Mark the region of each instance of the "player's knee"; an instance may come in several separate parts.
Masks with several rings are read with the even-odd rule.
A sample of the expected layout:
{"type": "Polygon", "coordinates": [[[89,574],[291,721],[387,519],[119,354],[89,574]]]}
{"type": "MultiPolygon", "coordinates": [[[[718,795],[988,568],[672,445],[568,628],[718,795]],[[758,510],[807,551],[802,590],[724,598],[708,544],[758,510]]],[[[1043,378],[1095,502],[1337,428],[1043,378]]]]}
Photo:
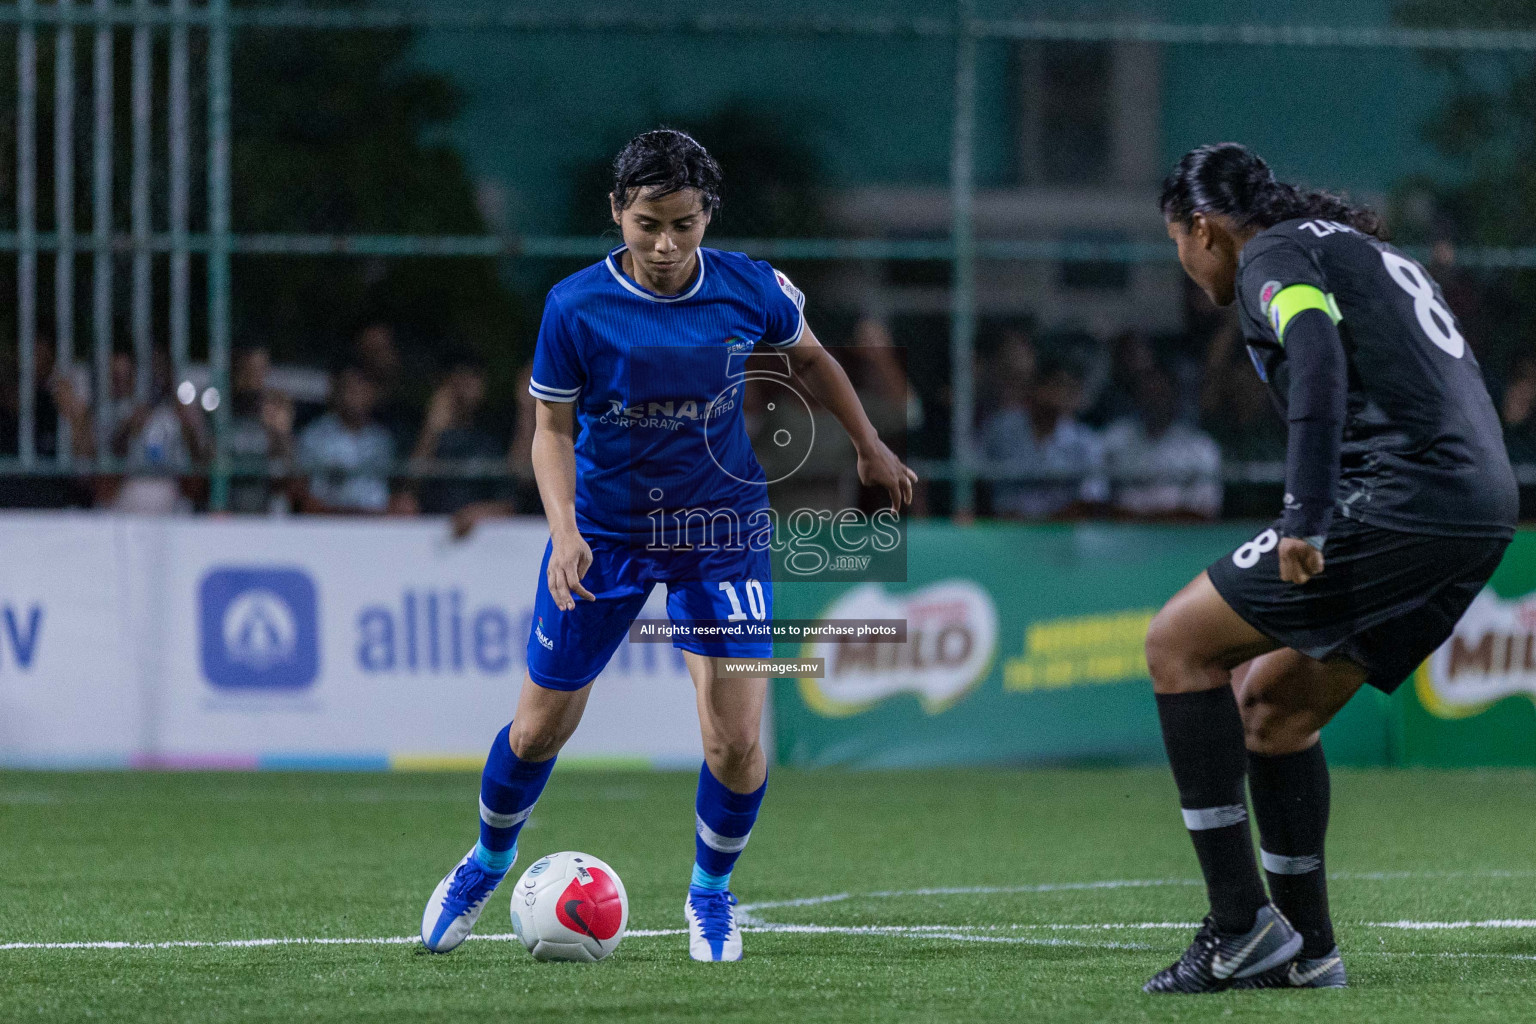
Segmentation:
{"type": "Polygon", "coordinates": [[[526,721],[514,720],[509,735],[509,741],[514,753],[524,761],[543,761],[557,755],[571,732],[556,721],[526,721]]]}
{"type": "Polygon", "coordinates": [[[721,771],[732,774],[755,761],[760,752],[760,739],[756,731],[724,729],[712,732],[704,741],[706,760],[717,774],[721,771]]]}
{"type": "Polygon", "coordinates": [[[1177,626],[1176,617],[1166,605],[1152,620],[1147,631],[1144,648],[1148,669],[1153,681],[1154,689],[1161,693],[1178,692],[1189,687],[1185,685],[1193,667],[1188,645],[1182,642],[1182,631],[1177,626]]]}
{"type": "Polygon", "coordinates": [[[1262,691],[1245,689],[1239,697],[1239,707],[1243,724],[1246,748],[1253,752],[1270,756],[1280,756],[1304,749],[1313,742],[1317,726],[1310,715],[1267,699],[1262,691]]]}

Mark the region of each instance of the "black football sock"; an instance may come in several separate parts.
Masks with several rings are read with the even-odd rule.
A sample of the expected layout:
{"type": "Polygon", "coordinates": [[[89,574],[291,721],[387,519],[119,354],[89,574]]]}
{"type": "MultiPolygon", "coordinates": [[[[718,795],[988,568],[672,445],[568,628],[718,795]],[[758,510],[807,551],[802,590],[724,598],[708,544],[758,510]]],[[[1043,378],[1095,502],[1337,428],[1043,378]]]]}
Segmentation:
{"type": "Polygon", "coordinates": [[[1261,843],[1261,858],[1274,902],[1305,938],[1301,955],[1312,959],[1326,954],[1336,945],[1327,900],[1324,842],[1330,811],[1330,781],[1321,742],[1301,752],[1276,757],[1249,752],[1249,782],[1261,843]]]}
{"type": "Polygon", "coordinates": [[[1164,740],[1179,794],[1183,817],[1196,850],[1208,890],[1213,918],[1219,930],[1229,933],[1244,933],[1253,926],[1257,911],[1268,901],[1253,854],[1244,790],[1246,757],[1241,719],[1231,687],[1223,686],[1207,691],[1156,695],[1164,740]]]}

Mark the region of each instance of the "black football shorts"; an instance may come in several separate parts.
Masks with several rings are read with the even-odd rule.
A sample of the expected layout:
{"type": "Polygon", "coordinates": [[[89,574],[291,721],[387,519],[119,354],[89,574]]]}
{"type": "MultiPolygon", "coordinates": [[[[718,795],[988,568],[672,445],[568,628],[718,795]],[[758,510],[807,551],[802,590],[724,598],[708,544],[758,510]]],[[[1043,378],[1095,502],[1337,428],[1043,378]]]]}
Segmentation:
{"type": "Polygon", "coordinates": [[[1301,586],[1280,580],[1278,568],[1279,522],[1210,566],[1207,571],[1216,590],[1241,618],[1280,644],[1319,660],[1342,656],[1368,670],[1367,683],[1390,694],[1448,637],[1457,621],[1490,578],[1510,542],[1508,538],[1441,536],[1400,532],[1337,517],[1324,544],[1325,571],[1301,586]]]}

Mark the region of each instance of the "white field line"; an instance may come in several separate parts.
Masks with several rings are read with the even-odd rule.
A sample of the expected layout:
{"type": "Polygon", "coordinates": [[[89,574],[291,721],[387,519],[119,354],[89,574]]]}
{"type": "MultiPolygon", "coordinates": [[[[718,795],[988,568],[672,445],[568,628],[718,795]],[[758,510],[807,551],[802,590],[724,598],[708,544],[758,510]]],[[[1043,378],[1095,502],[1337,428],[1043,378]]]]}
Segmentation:
{"type": "Polygon", "coordinates": [[[1472,929],[1536,929],[1536,919],[1490,919],[1478,921],[1418,921],[1404,920],[1368,923],[1368,927],[1408,930],[1449,930],[1472,929]]]}
{"type": "MultiPolygon", "coordinates": [[[[960,941],[1101,948],[1144,949],[1151,947],[1138,943],[1084,941],[985,934],[1004,931],[1110,931],[1189,930],[1199,926],[1193,922],[1107,922],[1103,923],[1051,923],[978,926],[943,924],[889,926],[879,925],[836,926],[830,925],[767,923],[745,926],[742,931],[761,933],[886,936],[913,938],[938,938],[960,941]]],[[[419,943],[417,935],[382,937],[286,937],[228,940],[24,942],[0,943],[0,950],[156,950],[186,948],[251,948],[288,946],[403,945],[419,943]]],[[[1536,930],[1536,919],[1490,919],[1478,921],[1417,921],[1357,922],[1356,927],[1402,930],[1458,930],[1463,929],[1536,930]]],[[[1406,951],[1372,952],[1363,955],[1407,955],[1449,957],[1488,957],[1536,960],[1536,955],[1485,953],[1415,953],[1406,951]]],[[[646,938],[682,935],[686,929],[632,929],[625,937],[646,938]]],[[[517,938],[512,932],[470,935],[473,941],[511,941],[517,938]]]]}
{"type": "MultiPolygon", "coordinates": [[[[227,940],[179,940],[152,942],[110,941],[48,942],[17,942],[0,944],[0,950],[153,950],[183,948],[248,948],[299,945],[403,945],[420,943],[420,936],[392,936],[388,937],[291,937],[227,940]]],[[[669,929],[649,930],[635,929],[627,932],[626,936],[653,937],[685,934],[686,929],[669,929]]],[[[515,933],[471,934],[468,939],[478,941],[511,941],[517,938],[515,933]]]]}
{"type": "Polygon", "coordinates": [[[1530,954],[1463,952],[1387,951],[1351,951],[1346,957],[1352,959],[1359,956],[1409,957],[1462,959],[1466,958],[1497,959],[1524,961],[1536,961],[1536,955],[1530,954]]]}
{"type": "MultiPolygon", "coordinates": [[[[938,938],[960,941],[1139,949],[1149,948],[1137,943],[1100,942],[987,934],[1002,931],[1107,931],[1188,930],[1198,926],[1191,922],[1046,923],[980,926],[940,924],[891,926],[877,925],[842,926],[764,922],[753,914],[759,910],[826,905],[856,899],[924,896],[1035,893],[1198,885],[1198,879],[1122,879],[1090,882],[1050,883],[1008,886],[935,887],[827,895],[740,905],[737,911],[744,931],[762,932],[938,938]]],[[[24,942],[0,943],[0,950],[150,950],[184,948],[248,948],[302,945],[405,945],[420,942],[417,936],[384,937],[289,937],[225,940],[24,942]]],[[[1416,931],[1477,929],[1536,930],[1536,917],[1480,920],[1356,922],[1359,927],[1416,931]]],[[[1362,880],[1462,877],[1520,877],[1536,874],[1530,871],[1331,873],[1330,878],[1362,880]]],[[[1522,954],[1488,954],[1381,952],[1372,955],[1471,956],[1536,959],[1522,954]]],[[[638,938],[662,937],[685,934],[683,929],[632,929],[625,934],[638,938]]],[[[510,941],[517,937],[511,933],[471,935],[477,941],[510,941]]]]}
{"type": "MultiPolygon", "coordinates": [[[[1084,882],[1050,883],[1002,886],[934,887],[900,890],[885,890],[860,893],[844,892],[785,900],[757,902],[738,906],[737,913],[752,921],[755,911],[764,910],[825,905],[854,899],[897,898],[920,896],[1015,894],[1105,890],[1201,885],[1202,880],[1190,878],[1163,878],[1159,879],[1121,879],[1084,882]]],[[[1469,878],[1515,878],[1536,876],[1536,870],[1486,870],[1482,871],[1390,872],[1329,872],[1329,880],[1352,881],[1390,881],[1422,879],[1469,878]]]]}
{"type": "MultiPolygon", "coordinates": [[[[369,938],[290,937],[216,941],[180,940],[153,942],[108,941],[48,942],[20,942],[0,944],[0,950],[157,950],[187,948],[244,948],[315,945],[403,945],[420,943],[418,936],[392,936],[369,938]]],[[[1113,942],[1088,942],[1050,938],[1038,938],[973,934],[970,926],[832,926],[787,924],[751,927],[743,930],[755,932],[884,936],[919,938],[940,938],[962,941],[1054,946],[1137,949],[1149,948],[1141,944],[1113,942]]],[[[683,935],[687,929],[635,929],[626,932],[626,937],[646,938],[683,935]]],[[[472,941],[509,941],[517,939],[513,932],[469,936],[472,941]]]]}
{"type": "Polygon", "coordinates": [[[1489,870],[1450,871],[1334,872],[1328,872],[1329,880],[1362,881],[1384,881],[1471,878],[1496,879],[1523,878],[1536,876],[1536,870],[1489,870]]]}
{"type": "Polygon", "coordinates": [[[993,929],[982,927],[941,925],[889,926],[869,925],[855,926],[800,925],[794,924],[761,924],[742,928],[746,932],[887,936],[914,938],[948,939],[954,941],[983,942],[1034,945],[1102,948],[1145,949],[1150,947],[1138,943],[1104,942],[1088,942],[1076,940],[976,934],[993,929]]]}
{"type": "Polygon", "coordinates": [[[886,890],[862,893],[845,892],[818,896],[776,901],[766,901],[739,905],[736,913],[750,916],[759,910],[822,905],[854,899],[949,895],[972,895],[1038,893],[1192,885],[1203,884],[1197,879],[1158,879],[1132,880],[1128,879],[1069,883],[1053,883],[1007,886],[938,887],[903,890],[886,890]]]}

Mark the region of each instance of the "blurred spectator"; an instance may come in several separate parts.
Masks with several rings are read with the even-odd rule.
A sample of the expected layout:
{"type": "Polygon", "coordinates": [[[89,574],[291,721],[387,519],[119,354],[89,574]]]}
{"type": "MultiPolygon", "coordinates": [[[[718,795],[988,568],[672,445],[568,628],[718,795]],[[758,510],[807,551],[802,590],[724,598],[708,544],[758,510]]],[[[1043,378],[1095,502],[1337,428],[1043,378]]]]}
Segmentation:
{"type": "Polygon", "coordinates": [[[110,404],[107,413],[109,432],[114,434],[131,415],[137,403],[135,397],[136,368],[132,353],[119,350],[112,353],[110,360],[109,398],[110,404]]]}
{"type": "Polygon", "coordinates": [[[304,512],[326,514],[377,514],[411,511],[408,502],[392,503],[388,473],[396,451],[392,436],[373,416],[378,400],[378,387],[359,367],[347,366],[334,376],[331,409],[309,425],[298,436],[297,454],[301,469],[312,474],[298,485],[297,507],[304,512]]]}
{"type": "Polygon", "coordinates": [[[1166,365],[1153,362],[1135,383],[1136,415],[1115,421],[1104,434],[1106,465],[1113,477],[1115,509],[1134,517],[1176,519],[1212,519],[1219,514],[1222,494],[1220,452],[1215,442],[1205,433],[1178,421],[1179,395],[1175,377],[1166,365]]]}
{"type": "MultiPolygon", "coordinates": [[[[95,453],[93,421],[87,400],[81,395],[72,372],[56,369],[54,339],[40,332],[35,339],[34,450],[39,464],[57,463],[61,444],[60,427],[61,418],[68,436],[70,454],[77,459],[91,459],[95,453]]],[[[0,508],[63,508],[89,505],[90,493],[77,477],[39,475],[0,479],[0,508]]],[[[20,454],[20,401],[14,352],[7,352],[0,368],[0,456],[16,457],[20,454]]]]}
{"type": "MultiPolygon", "coordinates": [[[[377,396],[372,418],[388,431],[398,451],[406,450],[421,420],[421,407],[410,401],[404,393],[408,378],[395,330],[390,324],[375,321],[367,324],[358,332],[353,342],[352,358],[357,369],[373,383],[377,396]]],[[[420,378],[425,381],[424,370],[420,378]]]]}
{"type": "Polygon", "coordinates": [[[1506,441],[1511,459],[1517,462],[1536,462],[1536,353],[1526,352],[1515,358],[1500,406],[1500,410],[1506,433],[1506,441]]]}
{"type": "Polygon", "coordinates": [[[227,507],[234,513],[263,514],[283,511],[286,503],[285,476],[293,455],[294,405],[288,397],[270,388],[267,381],[270,364],[269,350],[261,345],[237,350],[233,360],[231,417],[228,445],[233,470],[227,507]]]}
{"type": "MultiPolygon", "coordinates": [[[[483,408],[486,391],[485,365],[474,359],[460,359],[452,368],[433,393],[412,457],[416,463],[501,460],[505,454],[500,444],[477,424],[477,416],[483,408]]],[[[471,503],[507,500],[507,487],[497,480],[450,478],[423,479],[418,490],[421,513],[433,515],[452,515],[471,503]]]]}
{"type": "Polygon", "coordinates": [[[1036,365],[1037,351],[1029,328],[1021,323],[1009,322],[996,334],[996,344],[989,347],[977,361],[975,375],[975,408],[983,413],[1000,407],[1003,400],[1002,391],[1005,382],[1027,381],[1033,377],[1036,365]]]}
{"type": "MultiPolygon", "coordinates": [[[[856,470],[857,457],[852,442],[834,415],[788,377],[789,369],[781,353],[754,355],[743,400],[753,447],[769,481],[769,502],[783,518],[800,509],[839,510],[859,507],[860,488],[856,470]]],[[[840,363],[851,362],[846,350],[828,350],[840,363]]]]}
{"type": "MultiPolygon", "coordinates": [[[[531,359],[519,371],[515,389],[516,417],[514,433],[508,453],[509,469],[514,478],[523,481],[533,481],[532,448],[537,418],[537,401],[529,391],[532,371],[531,359]]],[[[536,507],[532,511],[542,511],[536,507]]]]}
{"type": "Polygon", "coordinates": [[[532,468],[532,442],[536,424],[537,402],[528,391],[532,368],[531,360],[520,369],[516,385],[517,419],[511,444],[506,456],[507,468],[514,488],[512,496],[474,502],[464,505],[453,512],[452,531],[456,538],[468,536],[481,521],[521,514],[542,515],[542,506],[532,468]]]}
{"type": "Polygon", "coordinates": [[[1091,405],[1084,418],[1090,423],[1101,427],[1137,414],[1137,407],[1135,398],[1137,383],[1155,360],[1152,344],[1147,335],[1138,331],[1125,331],[1112,338],[1108,346],[1108,369],[1099,375],[1096,392],[1090,395],[1091,405]]]}
{"type": "Polygon", "coordinates": [[[1108,488],[1103,476],[1104,455],[1102,443],[1094,431],[1077,420],[1083,399],[1083,380],[1074,364],[1053,354],[1041,357],[1031,378],[1016,373],[999,382],[999,408],[984,422],[980,434],[981,453],[1001,471],[1013,474],[1069,478],[1034,482],[999,482],[992,487],[995,513],[1027,519],[1041,519],[1075,513],[1108,500],[1108,488]]]}
{"type": "Polygon", "coordinates": [[[1259,377],[1235,322],[1228,322],[1214,333],[1208,350],[1201,397],[1201,419],[1219,445],[1224,459],[1230,462],[1284,460],[1287,441],[1287,427],[1277,412],[1267,387],[1259,377]]]}
{"type": "MultiPolygon", "coordinates": [[[[1440,289],[1446,304],[1459,321],[1462,334],[1475,357],[1486,366],[1491,362],[1488,346],[1500,333],[1495,326],[1497,315],[1496,289],[1490,288],[1487,279],[1481,280],[1458,263],[1455,242],[1443,234],[1432,243],[1430,257],[1426,268],[1440,289]]],[[[1443,224],[1438,226],[1442,232],[1450,227],[1443,224]]]]}
{"type": "Polygon", "coordinates": [[[898,349],[887,324],[879,318],[865,316],[855,325],[849,372],[867,414],[883,437],[897,437],[922,425],[924,415],[921,400],[910,387],[905,367],[904,353],[898,349]]]}
{"type": "MultiPolygon", "coordinates": [[[[908,433],[923,427],[924,411],[921,399],[910,385],[905,366],[905,351],[897,348],[886,321],[866,315],[854,327],[852,348],[845,353],[848,373],[867,414],[883,441],[902,458],[906,458],[908,433]]],[[[890,504],[889,494],[869,488],[860,492],[860,507],[871,513],[890,504]]],[[[920,479],[913,492],[912,514],[921,515],[926,508],[926,483],[920,479]]]]}
{"type": "Polygon", "coordinates": [[[153,350],[148,401],[140,403],[133,400],[137,369],[127,353],[115,354],[113,364],[114,421],[111,439],[114,454],[126,461],[130,472],[120,480],[106,505],[117,512],[152,515],[192,512],[194,494],[200,494],[205,482],[189,472],[208,458],[212,447],[208,424],[194,401],[182,402],[175,393],[169,352],[163,348],[153,350]],[[149,472],[133,474],[135,468],[149,472]]]}

